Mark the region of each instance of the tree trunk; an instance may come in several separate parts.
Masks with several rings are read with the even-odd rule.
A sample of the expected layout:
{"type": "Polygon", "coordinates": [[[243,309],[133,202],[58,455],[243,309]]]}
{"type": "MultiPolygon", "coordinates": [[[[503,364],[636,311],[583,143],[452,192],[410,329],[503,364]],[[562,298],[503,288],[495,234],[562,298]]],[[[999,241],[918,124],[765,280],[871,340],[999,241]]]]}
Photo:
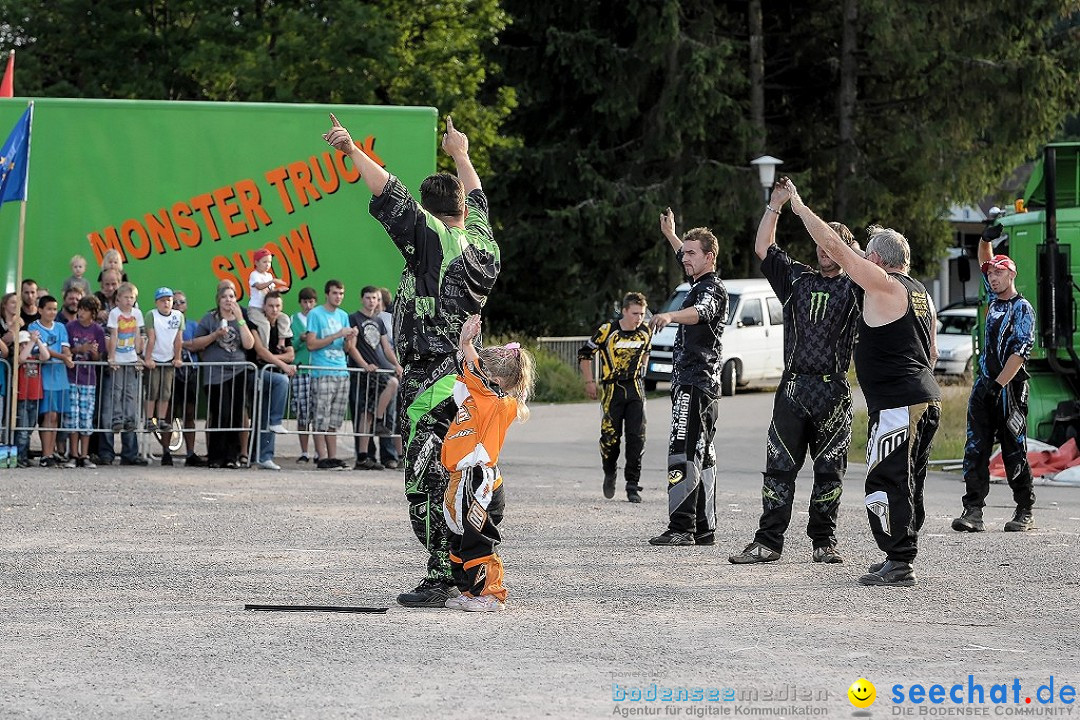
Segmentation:
{"type": "Polygon", "coordinates": [[[851,203],[850,193],[853,187],[853,180],[856,175],[857,149],[855,142],[855,114],[857,95],[857,64],[856,53],[857,31],[856,25],[858,14],[857,0],[843,0],[843,7],[838,106],[838,146],[835,185],[834,217],[837,221],[848,223],[847,213],[851,203]]]}
{"type": "Polygon", "coordinates": [[[765,154],[767,141],[764,106],[764,58],[762,9],[761,0],[750,0],[748,10],[750,65],[749,71],[750,89],[751,121],[753,133],[750,143],[751,159],[765,154]]]}

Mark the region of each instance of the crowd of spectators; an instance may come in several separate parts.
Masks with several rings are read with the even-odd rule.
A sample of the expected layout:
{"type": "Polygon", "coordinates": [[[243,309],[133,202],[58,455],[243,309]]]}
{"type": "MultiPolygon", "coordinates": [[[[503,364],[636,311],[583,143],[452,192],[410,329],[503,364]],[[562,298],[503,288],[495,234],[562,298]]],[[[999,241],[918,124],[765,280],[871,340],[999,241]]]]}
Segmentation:
{"type": "Polygon", "coordinates": [[[182,448],[184,465],[235,468],[251,466],[280,471],[275,458],[277,436],[291,432],[285,421],[294,419],[301,450],[296,462],[328,470],[347,470],[348,464],[337,456],[337,434],[349,420],[354,438],[355,470],[397,469],[400,456],[400,438],[395,436],[396,392],[402,370],[393,351],[391,296],[386,288],[363,286],[357,311],[344,311],[345,284],[332,279],[323,286],[323,303],[315,287],[300,288],[294,314],[285,313],[286,283],[271,272],[272,255],[263,248],[252,253],[255,266],[248,279],[248,304],[242,307],[230,280],[219,282],[212,307],[202,315],[189,309],[187,294],[168,287],[154,288],[150,310],[140,307],[140,290],[127,278],[120,253],[111,250],[103,256],[95,292],[86,276],[88,261],[77,254],[58,297],[28,277],[21,280],[20,293],[7,293],[0,302],[0,354],[7,362],[0,374],[0,395],[5,432],[11,429],[19,467],[94,468],[116,462],[115,434],[121,437],[119,464],[144,466],[156,461],[168,467],[182,448]],[[205,455],[198,454],[197,433],[200,423],[205,436],[205,455]],[[34,430],[39,435],[40,451],[31,448],[34,430]],[[17,366],[17,382],[9,376],[17,366]]]}

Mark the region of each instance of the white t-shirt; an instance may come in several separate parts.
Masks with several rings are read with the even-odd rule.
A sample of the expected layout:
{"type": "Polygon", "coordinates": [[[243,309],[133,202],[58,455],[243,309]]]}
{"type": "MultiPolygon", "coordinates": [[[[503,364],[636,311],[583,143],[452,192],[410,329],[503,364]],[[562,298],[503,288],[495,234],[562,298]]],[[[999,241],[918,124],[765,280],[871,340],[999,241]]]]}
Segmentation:
{"type": "Polygon", "coordinates": [[[147,313],[145,323],[148,327],[152,323],[155,334],[155,344],[151,351],[151,358],[158,363],[169,363],[174,359],[175,353],[174,342],[177,334],[182,333],[185,323],[183,314],[174,309],[168,317],[162,314],[155,308],[147,313]]]}
{"type": "Polygon", "coordinates": [[[272,273],[264,273],[254,270],[249,274],[249,292],[250,298],[248,307],[261,309],[264,305],[265,295],[273,288],[269,287],[263,290],[258,290],[255,284],[269,282],[274,279],[272,273]]]}
{"type": "Polygon", "coordinates": [[[116,331],[116,338],[115,359],[118,364],[135,364],[137,360],[136,347],[136,340],[145,325],[143,315],[133,309],[130,315],[124,315],[119,307],[115,307],[110,311],[107,322],[108,329],[116,331]]]}

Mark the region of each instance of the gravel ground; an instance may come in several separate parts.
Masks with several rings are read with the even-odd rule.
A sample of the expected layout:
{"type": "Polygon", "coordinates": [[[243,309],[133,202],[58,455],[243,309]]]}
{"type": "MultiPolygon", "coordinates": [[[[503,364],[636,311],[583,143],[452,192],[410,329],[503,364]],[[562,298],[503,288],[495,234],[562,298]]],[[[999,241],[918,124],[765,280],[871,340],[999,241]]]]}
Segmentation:
{"type": "Polygon", "coordinates": [[[958,475],[932,474],[926,486],[927,514],[915,588],[864,588],[854,581],[878,557],[862,506],[862,467],[851,467],[839,523],[844,565],[813,565],[804,531],[809,482],[800,482],[793,525],[782,561],[764,566],[731,566],[725,558],[751,540],[760,508],[760,480],[772,394],[748,393],[721,402],[717,547],[653,548],[645,540],[665,528],[666,439],[671,403],[652,399],[642,505],[603,499],[596,446],[600,411],[593,405],[536,406],[530,423],[512,428],[502,464],[508,494],[502,548],[511,596],[507,612],[490,614],[400,608],[393,597],[419,580],[424,557],[408,527],[399,473],[299,471],[290,456],[284,472],[118,467],[88,471],[0,471],[0,717],[410,718],[483,714],[509,718],[690,717],[753,715],[771,717],[852,716],[847,687],[861,676],[877,685],[878,700],[863,716],[969,712],[972,706],[895,704],[893,686],[964,684],[982,684],[989,704],[993,684],[1007,683],[1010,705],[986,705],[987,714],[1074,709],[1060,701],[1063,686],[1080,686],[1078,636],[1080,488],[1037,487],[1036,531],[1020,535],[1000,532],[1012,509],[1007,486],[992,487],[986,533],[960,536],[948,529],[963,490],[958,475]],[[244,603],[390,606],[387,614],[267,613],[244,611],[244,603]],[[1053,675],[1056,704],[1043,706],[1035,694],[1053,675]],[[697,690],[704,700],[663,700],[663,693],[697,690]],[[1013,680],[1020,681],[1019,705],[1013,704],[1013,680]]]}

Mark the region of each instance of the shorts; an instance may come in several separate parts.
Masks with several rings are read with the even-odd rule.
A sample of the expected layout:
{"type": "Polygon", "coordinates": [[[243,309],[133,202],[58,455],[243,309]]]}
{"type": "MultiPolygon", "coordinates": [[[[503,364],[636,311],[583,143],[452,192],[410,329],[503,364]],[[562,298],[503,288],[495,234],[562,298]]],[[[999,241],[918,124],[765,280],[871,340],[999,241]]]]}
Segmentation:
{"type": "Polygon", "coordinates": [[[39,414],[55,412],[62,414],[69,412],[70,398],[70,389],[62,390],[45,390],[39,408],[39,414]]]}
{"type": "Polygon", "coordinates": [[[147,371],[148,391],[145,400],[149,402],[163,402],[168,403],[172,399],[175,374],[175,367],[170,364],[158,364],[154,369],[147,371]]]}
{"type": "Polygon", "coordinates": [[[311,383],[312,379],[309,374],[298,374],[292,377],[291,396],[291,408],[299,430],[306,430],[313,424],[313,405],[311,391],[311,383]]]}
{"type": "Polygon", "coordinates": [[[344,421],[348,402],[349,380],[347,376],[321,376],[312,378],[312,394],[314,403],[315,430],[319,432],[336,432],[344,421]]]}
{"type": "Polygon", "coordinates": [[[78,434],[90,434],[94,429],[94,417],[97,391],[95,385],[81,385],[75,384],[70,387],[70,406],[64,417],[63,426],[78,434]]]}

